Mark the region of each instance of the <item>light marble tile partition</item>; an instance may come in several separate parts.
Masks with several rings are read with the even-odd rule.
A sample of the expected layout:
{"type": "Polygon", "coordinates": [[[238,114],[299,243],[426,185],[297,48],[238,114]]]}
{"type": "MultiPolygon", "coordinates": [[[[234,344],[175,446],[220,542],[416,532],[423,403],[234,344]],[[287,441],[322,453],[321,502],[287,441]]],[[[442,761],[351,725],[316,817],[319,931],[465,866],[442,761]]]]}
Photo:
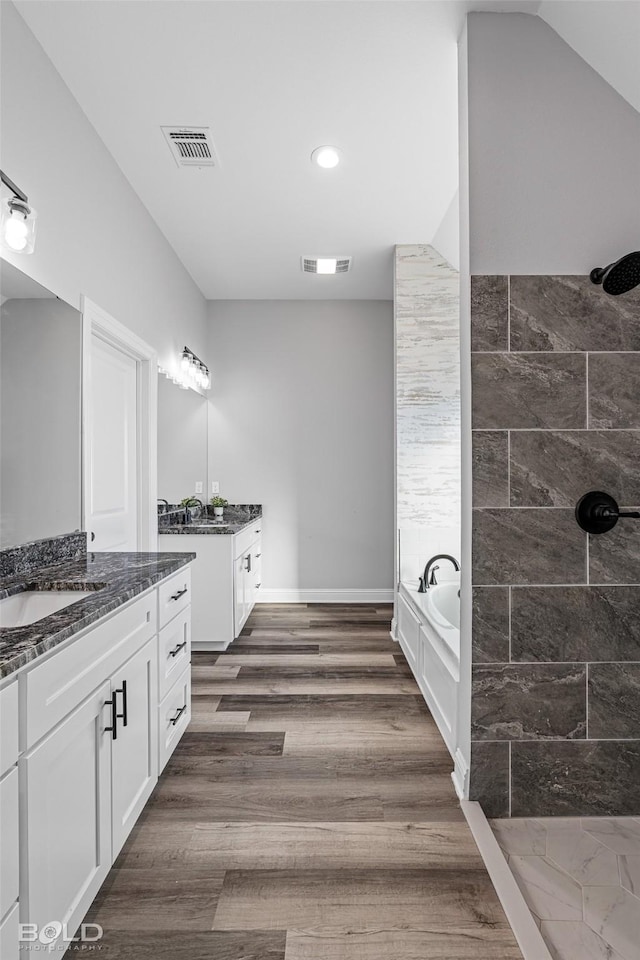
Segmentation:
{"type": "Polygon", "coordinates": [[[394,291],[396,370],[396,477],[397,519],[400,547],[399,572],[401,579],[414,580],[431,554],[442,552],[460,555],[460,356],[459,325],[459,274],[432,246],[419,244],[396,246],[394,291]]]}

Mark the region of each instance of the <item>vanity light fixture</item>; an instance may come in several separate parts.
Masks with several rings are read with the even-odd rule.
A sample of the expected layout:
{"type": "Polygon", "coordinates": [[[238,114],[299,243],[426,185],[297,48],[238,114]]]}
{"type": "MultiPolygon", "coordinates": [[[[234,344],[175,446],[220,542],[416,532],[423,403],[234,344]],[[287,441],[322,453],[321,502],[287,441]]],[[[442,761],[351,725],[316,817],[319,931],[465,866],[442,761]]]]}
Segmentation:
{"type": "Polygon", "coordinates": [[[324,169],[330,169],[334,168],[340,163],[341,157],[340,151],[335,146],[327,145],[323,145],[314,149],[311,155],[311,159],[315,164],[324,169]]]}
{"type": "Polygon", "coordinates": [[[0,207],[0,247],[12,253],[32,254],[34,250],[37,212],[29,204],[27,195],[14,184],[4,173],[0,171],[1,182],[11,191],[12,196],[3,198],[0,207]]]}
{"type": "Polygon", "coordinates": [[[180,363],[176,365],[174,371],[158,365],[158,372],[184,390],[190,389],[207,391],[211,385],[211,378],[209,368],[185,345],[181,356],[180,363]]]}

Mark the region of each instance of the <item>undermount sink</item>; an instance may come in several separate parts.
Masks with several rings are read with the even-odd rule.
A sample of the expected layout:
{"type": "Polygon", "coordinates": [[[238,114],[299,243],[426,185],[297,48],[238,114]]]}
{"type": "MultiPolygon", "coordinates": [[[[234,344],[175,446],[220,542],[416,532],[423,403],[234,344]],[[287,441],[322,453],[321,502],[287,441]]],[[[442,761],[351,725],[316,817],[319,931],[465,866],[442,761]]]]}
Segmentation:
{"type": "Polygon", "coordinates": [[[93,591],[45,590],[26,590],[19,593],[0,600],[0,628],[11,628],[29,625],[37,622],[93,594],[93,591]]]}

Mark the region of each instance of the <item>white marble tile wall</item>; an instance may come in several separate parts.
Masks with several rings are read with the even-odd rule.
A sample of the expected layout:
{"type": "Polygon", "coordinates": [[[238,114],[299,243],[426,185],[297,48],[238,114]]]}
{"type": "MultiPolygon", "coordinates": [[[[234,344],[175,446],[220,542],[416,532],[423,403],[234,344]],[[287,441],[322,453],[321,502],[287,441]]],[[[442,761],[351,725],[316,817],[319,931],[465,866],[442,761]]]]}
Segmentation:
{"type": "Polygon", "coordinates": [[[640,818],[560,818],[518,819],[492,821],[491,826],[527,903],[555,960],[640,960],[640,818]]]}
{"type": "Polygon", "coordinates": [[[429,555],[442,551],[459,554],[460,526],[460,358],[459,335],[459,274],[429,245],[398,245],[395,258],[396,408],[397,516],[401,540],[407,539],[400,554],[402,578],[415,578],[429,555]]]}

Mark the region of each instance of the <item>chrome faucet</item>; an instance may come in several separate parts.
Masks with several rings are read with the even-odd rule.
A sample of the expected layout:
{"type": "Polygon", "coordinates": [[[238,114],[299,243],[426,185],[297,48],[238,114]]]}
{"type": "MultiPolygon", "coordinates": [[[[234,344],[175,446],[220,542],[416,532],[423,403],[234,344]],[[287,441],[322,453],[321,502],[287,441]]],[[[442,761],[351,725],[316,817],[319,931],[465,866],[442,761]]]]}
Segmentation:
{"type": "Polygon", "coordinates": [[[460,571],[460,566],[458,562],[453,556],[445,554],[439,554],[432,557],[427,563],[424,570],[423,576],[419,578],[419,587],[418,592],[423,593],[427,592],[429,586],[437,585],[437,581],[434,572],[440,568],[435,561],[443,559],[450,561],[453,565],[456,571],[460,571]]]}

